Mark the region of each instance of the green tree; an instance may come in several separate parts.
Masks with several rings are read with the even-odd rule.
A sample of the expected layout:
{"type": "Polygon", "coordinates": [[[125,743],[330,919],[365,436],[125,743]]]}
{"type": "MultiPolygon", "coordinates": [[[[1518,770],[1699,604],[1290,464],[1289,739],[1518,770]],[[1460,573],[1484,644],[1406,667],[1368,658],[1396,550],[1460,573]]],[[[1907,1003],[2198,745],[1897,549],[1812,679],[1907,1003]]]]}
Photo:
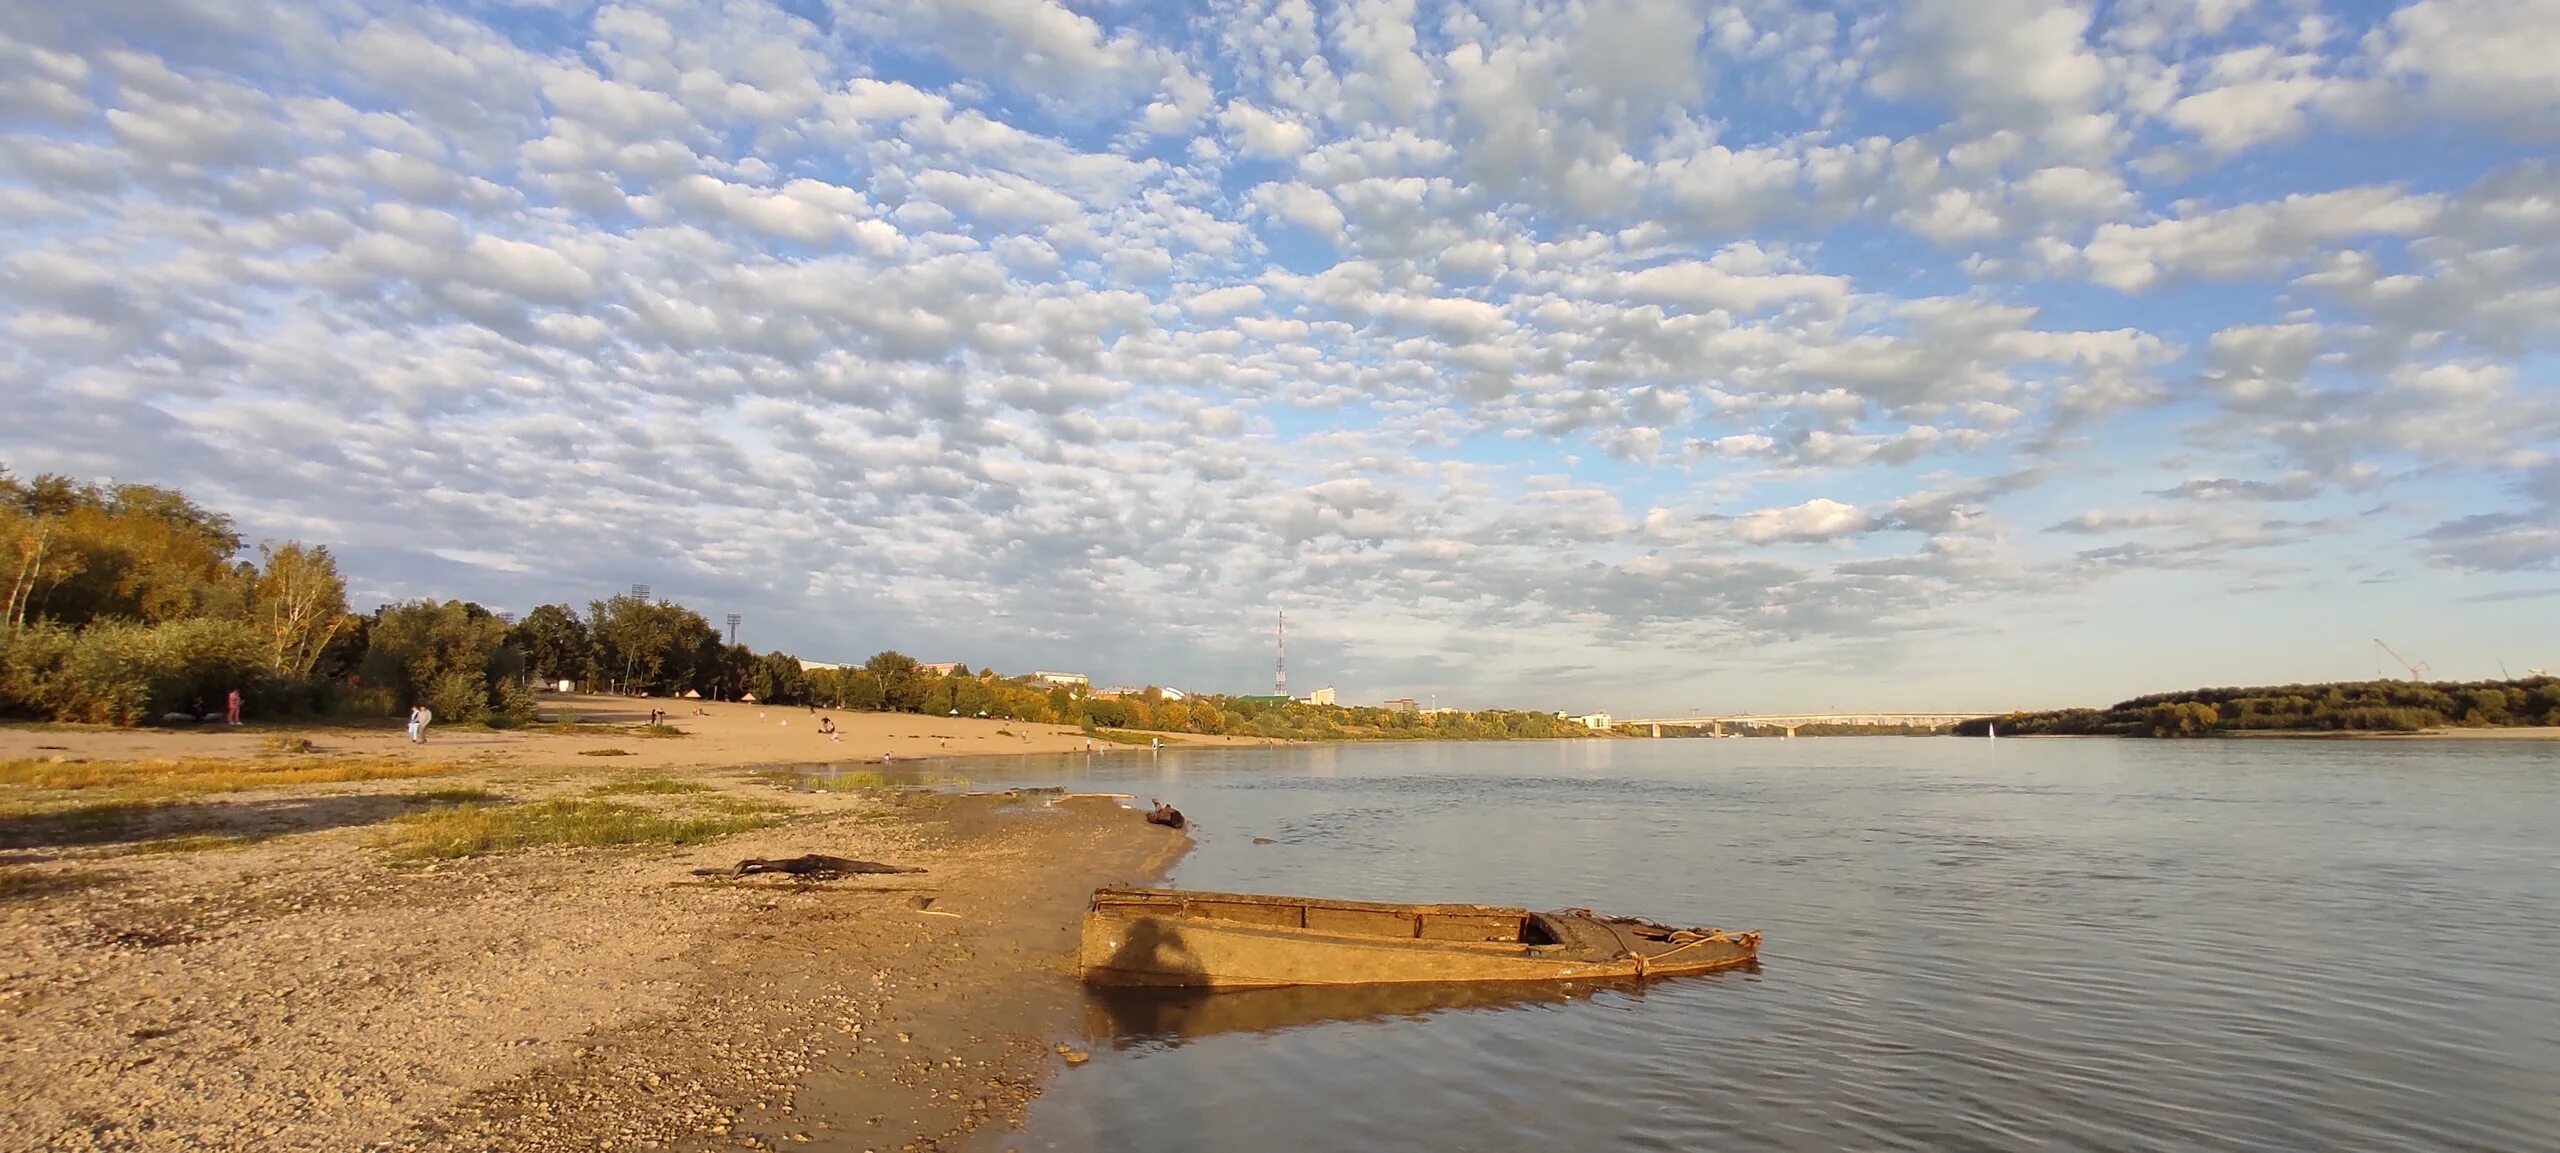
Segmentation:
{"type": "Polygon", "coordinates": [[[924,706],[926,687],[920,665],[914,659],[894,650],[888,650],[876,654],[864,663],[864,668],[878,683],[882,696],[882,708],[888,711],[915,712],[924,706]]]}
{"type": "Polygon", "coordinates": [[[483,720],[491,702],[492,672],[504,677],[510,660],[504,647],[505,625],[480,606],[459,601],[419,600],[386,606],[377,613],[369,631],[369,643],[362,674],[367,682],[393,690],[403,703],[425,703],[442,722],[469,723],[483,720]]]}
{"type": "Polygon", "coordinates": [[[695,686],[697,672],[706,677],[717,676],[718,635],[700,615],[674,602],[647,599],[626,594],[591,603],[588,620],[601,676],[612,679],[625,690],[667,695],[695,686]]]}
{"type": "Polygon", "coordinates": [[[808,679],[797,658],[784,653],[772,652],[755,657],[749,677],[750,688],[760,701],[782,704],[799,704],[808,702],[808,679]]]}
{"type": "Polygon", "coordinates": [[[596,675],[595,647],[586,624],[571,607],[561,604],[545,604],[532,609],[509,632],[508,642],[522,652],[534,678],[547,682],[565,679],[584,683],[596,675]]]}

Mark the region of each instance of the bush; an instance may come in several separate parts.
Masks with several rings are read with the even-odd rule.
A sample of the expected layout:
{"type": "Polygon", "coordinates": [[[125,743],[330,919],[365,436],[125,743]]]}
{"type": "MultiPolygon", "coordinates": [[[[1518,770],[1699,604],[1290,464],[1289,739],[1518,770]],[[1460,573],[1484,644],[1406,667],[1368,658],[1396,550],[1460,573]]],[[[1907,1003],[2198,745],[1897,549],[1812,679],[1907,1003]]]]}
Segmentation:
{"type": "Polygon", "coordinates": [[[97,624],[76,633],[54,626],[22,627],[0,642],[0,711],[60,721],[105,724],[137,724],[170,711],[207,712],[219,710],[226,693],[235,689],[264,700],[275,686],[266,668],[266,643],[241,621],[199,618],[147,625],[118,622],[97,624]]]}
{"type": "Polygon", "coordinates": [[[488,716],[488,694],[482,676],[475,672],[456,669],[443,672],[424,687],[424,702],[433,713],[438,723],[463,724],[479,723],[488,716]]]}
{"type": "Polygon", "coordinates": [[[535,723],[537,700],[535,692],[525,682],[510,679],[501,681],[493,692],[494,704],[487,722],[494,728],[521,728],[535,723]]]}

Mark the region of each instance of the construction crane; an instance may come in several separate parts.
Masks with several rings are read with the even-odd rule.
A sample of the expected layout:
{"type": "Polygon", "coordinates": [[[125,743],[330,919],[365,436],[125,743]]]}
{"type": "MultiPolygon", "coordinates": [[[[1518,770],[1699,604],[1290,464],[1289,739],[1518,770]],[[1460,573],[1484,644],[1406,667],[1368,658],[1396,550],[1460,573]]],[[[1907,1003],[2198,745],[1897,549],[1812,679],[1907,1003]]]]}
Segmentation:
{"type": "Polygon", "coordinates": [[[2429,667],[2425,662],[2412,663],[2379,638],[2374,638],[2374,642],[2383,654],[2387,654],[2391,660],[2401,665],[2408,672],[2410,681],[2424,681],[2429,667]]]}

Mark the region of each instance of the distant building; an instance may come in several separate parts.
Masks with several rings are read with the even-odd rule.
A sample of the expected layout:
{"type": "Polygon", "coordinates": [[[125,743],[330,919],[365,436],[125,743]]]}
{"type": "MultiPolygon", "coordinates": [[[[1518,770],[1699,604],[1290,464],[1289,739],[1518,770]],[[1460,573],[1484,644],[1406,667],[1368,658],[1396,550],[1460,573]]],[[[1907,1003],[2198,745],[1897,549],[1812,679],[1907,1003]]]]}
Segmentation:
{"type": "Polygon", "coordinates": [[[1402,713],[1417,713],[1421,710],[1417,700],[1410,698],[1397,698],[1384,701],[1382,707],[1388,711],[1402,713]]]}
{"type": "Polygon", "coordinates": [[[1611,727],[1611,716],[1606,713],[1583,714],[1566,718],[1588,729],[1597,730],[1605,730],[1611,727]]]}
{"type": "Polygon", "coordinates": [[[1080,673],[1036,671],[1031,676],[1036,680],[1054,685],[1090,687],[1089,677],[1080,673]]]}
{"type": "Polygon", "coordinates": [[[1163,700],[1170,701],[1182,701],[1188,699],[1188,694],[1180,690],[1171,688],[1159,687],[1159,692],[1163,700]]]}
{"type": "Polygon", "coordinates": [[[799,659],[798,663],[804,671],[823,671],[840,670],[859,666],[827,662],[799,659]]]}
{"type": "Polygon", "coordinates": [[[924,673],[935,676],[949,676],[960,666],[958,662],[942,662],[919,665],[919,670],[924,673]]]}
{"type": "Polygon", "coordinates": [[[1419,710],[1419,716],[1438,716],[1462,713],[1464,710],[1451,707],[1436,707],[1419,710]]]}
{"type": "Polygon", "coordinates": [[[1244,695],[1230,698],[1238,703],[1252,703],[1268,705],[1283,705],[1295,703],[1294,698],[1284,695],[1244,695]]]}
{"type": "Polygon", "coordinates": [[[1336,690],[1332,687],[1328,686],[1313,690],[1307,698],[1307,702],[1314,705],[1329,706],[1336,704],[1336,690]]]}

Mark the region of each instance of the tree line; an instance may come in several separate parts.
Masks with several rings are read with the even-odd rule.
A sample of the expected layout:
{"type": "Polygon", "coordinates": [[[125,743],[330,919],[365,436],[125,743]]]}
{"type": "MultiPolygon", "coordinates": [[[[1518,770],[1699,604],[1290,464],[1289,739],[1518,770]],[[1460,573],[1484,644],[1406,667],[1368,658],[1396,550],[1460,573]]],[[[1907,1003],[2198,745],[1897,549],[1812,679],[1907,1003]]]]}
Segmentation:
{"type": "Polygon", "coordinates": [[[2191,738],[2238,731],[2336,731],[2413,732],[2442,727],[2560,726],[2560,678],[2538,676],[2505,681],[2437,682],[2382,680],[2301,685],[2205,688],[2137,697],[2102,709],[2082,708],[2012,714],[1966,721],[1955,727],[1959,735],[1980,736],[1993,728],[2008,735],[2105,735],[2191,738]]]}
{"type": "Polygon", "coordinates": [[[1499,739],[1590,735],[1575,724],[1543,713],[1496,711],[1431,715],[1241,697],[1186,696],[1151,687],[1132,695],[1099,698],[1085,688],[959,667],[941,673],[893,650],[844,668],[809,668],[793,655],[728,643],[700,613],[672,601],[627,594],[589,602],[584,612],[566,604],[543,604],[514,621],[471,601],[418,599],[353,613],[335,559],[325,546],[267,541],[250,553],[230,517],[202,508],[177,491],[145,485],[101,485],[50,474],[24,481],[0,469],[0,557],[9,563],[0,623],[0,716],[104,724],[137,724],[178,713],[201,717],[237,689],[258,717],[361,718],[392,716],[423,703],[445,722],[518,726],[534,721],[537,686],[566,681],[581,689],[873,711],[997,717],[1037,723],[1294,739],[1499,739]]]}

